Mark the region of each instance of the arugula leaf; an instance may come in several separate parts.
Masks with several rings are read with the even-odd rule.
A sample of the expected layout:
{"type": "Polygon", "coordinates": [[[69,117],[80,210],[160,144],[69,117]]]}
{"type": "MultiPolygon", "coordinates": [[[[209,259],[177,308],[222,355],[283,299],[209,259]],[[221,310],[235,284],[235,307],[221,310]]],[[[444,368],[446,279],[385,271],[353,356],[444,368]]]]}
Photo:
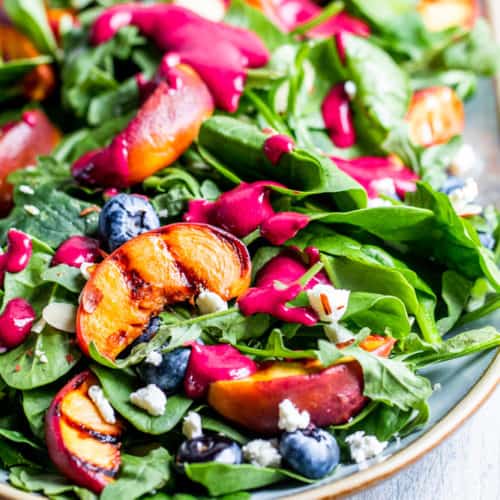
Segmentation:
{"type": "Polygon", "coordinates": [[[312,483],[313,481],[284,469],[274,469],[254,466],[249,464],[235,465],[230,465],[214,462],[200,463],[186,464],[185,469],[186,475],[193,481],[203,485],[211,495],[217,496],[245,490],[249,490],[269,485],[289,478],[301,481],[307,483],[312,483]]]}
{"type": "Polygon", "coordinates": [[[25,491],[29,491],[40,492],[51,497],[67,493],[73,493],[82,500],[97,500],[98,497],[88,490],[84,488],[73,485],[65,478],[57,473],[51,471],[49,472],[38,467],[13,467],[9,472],[9,482],[15,487],[25,491]]]}
{"type": "Polygon", "coordinates": [[[57,44],[49,24],[46,13],[44,2],[41,0],[4,0],[3,5],[6,12],[12,22],[33,41],[36,46],[44,53],[57,54],[57,44]]]}
{"type": "Polygon", "coordinates": [[[97,229],[98,215],[95,211],[87,212],[84,210],[94,206],[90,204],[72,197],[60,191],[54,189],[52,185],[47,183],[36,187],[33,195],[24,194],[16,188],[14,195],[15,206],[8,217],[0,220],[0,234],[4,243],[8,228],[15,227],[41,240],[54,249],[68,238],[75,235],[87,235],[95,233],[97,229]],[[32,206],[39,210],[36,216],[27,212],[25,206],[32,206]]]}
{"type": "Polygon", "coordinates": [[[105,487],[100,497],[103,500],[114,500],[120,498],[135,499],[156,489],[160,489],[167,483],[170,478],[170,469],[171,455],[163,448],[156,448],[144,456],[136,456],[122,453],[120,473],[117,480],[105,487]]]}
{"type": "Polygon", "coordinates": [[[126,372],[121,372],[117,377],[117,371],[97,365],[93,365],[91,370],[95,373],[101,384],[105,394],[114,408],[137,429],[148,434],[159,435],[169,431],[178,424],[188,410],[193,401],[181,395],[175,395],[168,398],[166,409],[164,415],[155,417],[149,415],[146,411],[139,408],[132,404],[129,399],[130,394],[140,386],[140,381],[135,377],[126,372]]]}
{"type": "Polygon", "coordinates": [[[320,339],[318,356],[324,365],[328,366],[345,356],[351,356],[359,362],[363,370],[364,384],[364,395],[374,401],[383,403],[387,405],[396,407],[403,411],[419,408],[428,398],[432,392],[430,382],[425,378],[416,374],[402,361],[379,357],[356,346],[349,346],[341,350],[331,343],[320,339]]]}
{"type": "Polygon", "coordinates": [[[339,207],[346,210],[364,207],[366,203],[366,192],[357,182],[341,171],[327,158],[297,148],[291,153],[283,155],[278,166],[272,165],[263,152],[263,146],[267,136],[255,126],[227,116],[215,116],[205,121],[201,128],[199,138],[199,144],[223,163],[230,166],[231,171],[244,180],[249,181],[257,179],[269,179],[281,182],[292,190],[299,190],[299,193],[290,191],[285,193],[297,196],[306,196],[314,194],[330,193],[339,207]]]}
{"type": "Polygon", "coordinates": [[[31,334],[24,343],[12,350],[0,356],[0,375],[9,386],[17,389],[26,390],[46,385],[57,380],[65,374],[77,363],[81,356],[81,351],[75,346],[72,337],[47,326],[41,334],[31,334]],[[48,363],[42,363],[36,355],[37,350],[45,353],[48,363]]]}

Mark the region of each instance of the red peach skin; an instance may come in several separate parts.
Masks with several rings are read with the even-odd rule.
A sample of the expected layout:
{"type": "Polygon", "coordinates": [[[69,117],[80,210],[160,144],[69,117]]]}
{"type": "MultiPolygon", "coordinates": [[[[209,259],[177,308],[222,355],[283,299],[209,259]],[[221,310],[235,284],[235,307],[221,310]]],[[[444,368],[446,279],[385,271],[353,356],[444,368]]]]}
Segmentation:
{"type": "MultiPolygon", "coordinates": [[[[210,384],[208,398],[209,405],[224,417],[231,421],[259,434],[272,435],[278,432],[279,405],[282,400],[289,399],[301,410],[309,411],[311,422],[320,427],[344,423],[354,416],[367,404],[368,400],[363,394],[363,375],[361,367],[357,361],[347,359],[324,370],[317,361],[295,362],[271,362],[251,376],[242,380],[220,381],[210,384]]],[[[380,356],[388,356],[395,342],[392,337],[369,336],[361,347],[380,356]]]]}
{"type": "Polygon", "coordinates": [[[72,173],[76,180],[84,184],[125,188],[142,181],[156,172],[174,162],[191,144],[197,136],[202,122],[213,113],[213,102],[207,87],[195,72],[188,66],[180,65],[174,68],[165,68],[167,81],[161,81],[139,110],[126,129],[116,136],[109,146],[86,154],[73,164],[72,173]]]}
{"type": "Polygon", "coordinates": [[[24,112],[21,121],[9,123],[0,128],[0,214],[5,214],[12,204],[12,187],[6,180],[7,176],[16,170],[35,164],[37,156],[50,154],[60,139],[60,133],[50,122],[44,113],[38,109],[24,112]]]}
{"type": "Polygon", "coordinates": [[[218,294],[225,300],[238,297],[249,288],[251,267],[250,257],[244,244],[234,236],[213,226],[193,223],[177,223],[143,234],[127,242],[96,266],[82,293],[77,315],[77,339],[82,350],[87,354],[92,341],[101,354],[112,360],[141,334],[152,316],[159,314],[167,305],[193,300],[202,289],[207,289],[218,294]]]}
{"type": "Polygon", "coordinates": [[[120,467],[120,438],[122,431],[122,424],[109,424],[104,421],[87,394],[89,387],[98,383],[91,371],[84,371],[73,378],[61,389],[52,402],[45,417],[46,440],[49,456],[61,473],[80,486],[87,488],[97,494],[101,492],[108,483],[112,482],[120,467]]]}

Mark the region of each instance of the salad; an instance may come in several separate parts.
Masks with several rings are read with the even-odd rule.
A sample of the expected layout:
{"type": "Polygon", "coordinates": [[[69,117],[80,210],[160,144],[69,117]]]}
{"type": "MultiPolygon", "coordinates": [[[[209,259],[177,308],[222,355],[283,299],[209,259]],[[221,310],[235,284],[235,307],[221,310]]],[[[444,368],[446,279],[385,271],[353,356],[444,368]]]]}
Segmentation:
{"type": "Polygon", "coordinates": [[[491,326],[467,330],[467,325],[500,307],[499,215],[494,207],[481,205],[475,179],[480,162],[473,146],[463,143],[464,102],[474,95],[479,78],[495,75],[499,54],[475,0],[347,0],[321,4],[308,0],[217,0],[131,3],[107,0],[3,0],[0,4],[0,282],[0,463],[11,486],[59,499],[133,499],[246,498],[255,490],[278,482],[311,483],[331,476],[341,464],[357,463],[361,469],[385,458],[386,445],[427,425],[432,387],[421,368],[500,346],[500,334],[491,326]]]}

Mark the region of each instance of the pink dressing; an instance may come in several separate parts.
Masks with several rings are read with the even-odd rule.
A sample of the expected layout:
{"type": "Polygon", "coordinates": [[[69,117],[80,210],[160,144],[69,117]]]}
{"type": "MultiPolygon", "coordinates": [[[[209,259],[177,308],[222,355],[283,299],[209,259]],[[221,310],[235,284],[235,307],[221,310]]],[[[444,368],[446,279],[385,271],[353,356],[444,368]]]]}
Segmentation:
{"type": "Polygon", "coordinates": [[[417,174],[391,157],[362,157],[349,160],[333,157],[331,158],[340,169],[352,177],[365,188],[370,198],[374,198],[379,195],[373,183],[378,180],[388,178],[393,179],[397,195],[402,198],[408,192],[415,191],[416,182],[419,178],[417,174]]]}
{"type": "Polygon", "coordinates": [[[53,266],[61,264],[65,264],[72,267],[80,268],[83,263],[94,263],[98,261],[101,256],[99,248],[99,243],[97,240],[84,236],[72,236],[61,244],[53,257],[51,264],[53,266]]]}
{"type": "Polygon", "coordinates": [[[7,234],[7,239],[8,243],[6,252],[0,255],[0,286],[3,285],[4,276],[5,272],[14,273],[18,273],[25,269],[28,264],[32,254],[32,240],[28,235],[16,229],[10,229],[7,234]]]}
{"type": "Polygon", "coordinates": [[[14,298],[7,303],[3,312],[0,316],[0,349],[5,350],[14,348],[23,343],[29,333],[36,318],[36,314],[30,304],[21,298],[14,298]]]}
{"type": "Polygon", "coordinates": [[[268,62],[270,55],[263,43],[255,34],[247,30],[209,21],[191,11],[175,5],[167,4],[139,5],[130,3],[109,8],[101,14],[93,24],[91,38],[96,45],[105,42],[115,35],[120,28],[130,25],[137,26],[143,35],[152,38],[160,49],[168,53],[175,52],[181,61],[193,67],[206,83],[219,107],[230,112],[236,111],[246,78],[246,69],[264,66],[268,62]]]}
{"type": "Polygon", "coordinates": [[[251,288],[239,299],[238,304],[242,313],[246,316],[259,313],[265,313],[287,322],[298,323],[308,326],[316,325],[318,318],[311,308],[287,306],[287,302],[296,298],[303,290],[312,288],[318,284],[330,284],[328,277],[322,270],[318,273],[303,287],[297,282],[308,270],[299,253],[293,250],[285,250],[268,262],[257,274],[255,287],[251,288]]]}
{"type": "Polygon", "coordinates": [[[184,388],[187,396],[193,399],[203,397],[207,392],[210,383],[222,380],[234,380],[248,377],[257,371],[257,366],[253,360],[242,354],[235,348],[229,345],[213,345],[207,346],[193,342],[189,344],[191,347],[191,354],[184,382],[184,388]]]}
{"type": "Polygon", "coordinates": [[[322,104],[322,114],[325,125],[329,132],[332,141],[338,148],[347,148],[353,146],[356,142],[356,135],[350,101],[349,97],[345,90],[345,83],[341,82],[333,86],[325,98],[322,104]]]}
{"type": "Polygon", "coordinates": [[[264,143],[263,150],[264,154],[273,165],[277,165],[284,154],[293,152],[294,146],[294,142],[292,138],[283,134],[274,134],[267,138],[264,143]]]}
{"type": "Polygon", "coordinates": [[[302,229],[308,225],[310,218],[304,214],[293,212],[281,212],[273,215],[264,221],[261,225],[261,236],[268,240],[272,245],[281,245],[295,236],[302,229]]]}

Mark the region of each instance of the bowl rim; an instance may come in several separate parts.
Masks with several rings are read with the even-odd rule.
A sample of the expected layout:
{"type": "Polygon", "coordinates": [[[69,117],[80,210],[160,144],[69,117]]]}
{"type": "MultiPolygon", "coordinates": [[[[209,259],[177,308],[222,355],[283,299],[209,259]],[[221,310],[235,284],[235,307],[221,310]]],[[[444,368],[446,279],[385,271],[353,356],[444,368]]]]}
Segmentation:
{"type": "MultiPolygon", "coordinates": [[[[336,498],[362,490],[390,477],[418,460],[438,445],[461,426],[465,420],[477,411],[492,394],[500,382],[500,348],[480,377],[465,396],[439,421],[427,430],[412,443],[393,454],[386,460],[372,466],[367,469],[303,492],[281,497],[290,500],[318,500],[336,498]]],[[[0,484],[0,498],[7,500],[34,500],[42,498],[39,494],[25,492],[7,484],[0,484]]]]}

